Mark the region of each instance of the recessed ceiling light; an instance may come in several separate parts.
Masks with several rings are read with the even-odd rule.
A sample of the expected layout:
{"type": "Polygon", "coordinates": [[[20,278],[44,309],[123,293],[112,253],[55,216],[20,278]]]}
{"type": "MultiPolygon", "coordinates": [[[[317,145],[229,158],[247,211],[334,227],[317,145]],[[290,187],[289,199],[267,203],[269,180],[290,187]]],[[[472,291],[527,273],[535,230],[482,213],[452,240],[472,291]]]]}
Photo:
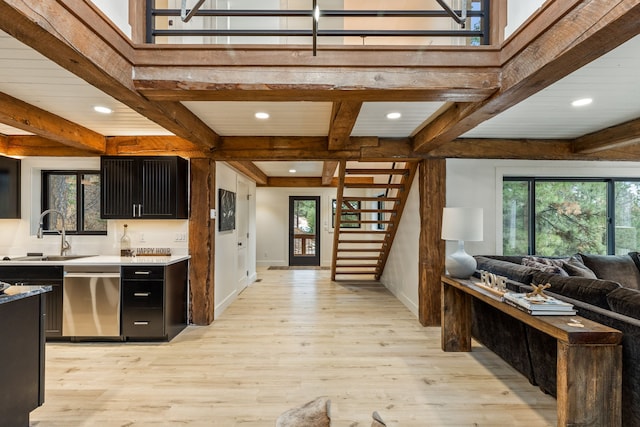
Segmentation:
{"type": "Polygon", "coordinates": [[[102,114],[110,114],[114,111],[113,110],[107,107],[103,106],[94,106],[94,111],[95,111],[102,114]]]}
{"type": "Polygon", "coordinates": [[[583,98],[573,101],[571,104],[572,106],[577,107],[585,106],[590,104],[594,101],[593,100],[592,98],[583,98]]]}
{"type": "Polygon", "coordinates": [[[289,169],[289,173],[293,173],[292,174],[297,172],[296,169],[289,169]]]}
{"type": "Polygon", "coordinates": [[[402,116],[400,112],[391,112],[386,115],[387,120],[388,119],[393,120],[399,119],[402,116]]]}
{"type": "Polygon", "coordinates": [[[267,119],[271,116],[267,113],[265,112],[258,112],[254,114],[257,119],[263,120],[267,119]]]}

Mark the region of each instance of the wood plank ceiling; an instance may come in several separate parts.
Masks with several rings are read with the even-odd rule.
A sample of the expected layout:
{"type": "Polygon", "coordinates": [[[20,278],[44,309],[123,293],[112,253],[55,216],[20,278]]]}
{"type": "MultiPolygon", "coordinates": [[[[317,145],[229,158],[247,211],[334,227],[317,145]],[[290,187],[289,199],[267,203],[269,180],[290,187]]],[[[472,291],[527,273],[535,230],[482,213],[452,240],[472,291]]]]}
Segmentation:
{"type": "MultiPolygon", "coordinates": [[[[425,158],[500,158],[640,160],[640,97],[627,95],[637,91],[640,1],[550,0],[506,42],[490,46],[400,48],[363,46],[344,48],[323,47],[314,58],[306,47],[276,47],[244,48],[135,44],[118,31],[93,4],[80,0],[46,0],[37,2],[0,1],[0,104],[0,153],[11,155],[91,156],[103,154],[176,154],[228,161],[262,185],[278,170],[266,173],[253,161],[322,161],[312,174],[329,186],[339,160],[405,160],[425,158]],[[626,100],[614,109],[615,96],[610,96],[606,109],[592,111],[589,120],[564,106],[577,88],[597,87],[596,96],[619,94],[626,100]],[[91,102],[109,105],[116,114],[101,118],[86,111],[91,102]],[[261,123],[246,115],[269,108],[271,121],[261,123]],[[384,122],[383,113],[401,110],[404,118],[397,122],[384,122]]],[[[494,0],[495,8],[504,6],[503,0],[494,0]]]]}

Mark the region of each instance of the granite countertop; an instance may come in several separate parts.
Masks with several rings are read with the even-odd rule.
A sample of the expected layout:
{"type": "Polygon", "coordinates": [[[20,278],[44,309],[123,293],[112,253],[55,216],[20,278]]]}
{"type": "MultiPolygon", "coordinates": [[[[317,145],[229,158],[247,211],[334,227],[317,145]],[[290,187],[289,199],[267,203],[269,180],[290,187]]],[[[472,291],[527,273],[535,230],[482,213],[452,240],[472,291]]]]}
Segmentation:
{"type": "Polygon", "coordinates": [[[8,303],[14,301],[52,291],[52,286],[46,285],[41,285],[39,286],[10,286],[9,288],[5,289],[3,293],[0,293],[0,304],[8,303]]]}
{"type": "Polygon", "coordinates": [[[0,266],[11,266],[44,265],[75,265],[77,266],[88,265],[169,265],[190,259],[190,255],[152,256],[122,257],[118,256],[98,255],[65,260],[45,261],[39,259],[29,260],[0,260],[0,266]]]}

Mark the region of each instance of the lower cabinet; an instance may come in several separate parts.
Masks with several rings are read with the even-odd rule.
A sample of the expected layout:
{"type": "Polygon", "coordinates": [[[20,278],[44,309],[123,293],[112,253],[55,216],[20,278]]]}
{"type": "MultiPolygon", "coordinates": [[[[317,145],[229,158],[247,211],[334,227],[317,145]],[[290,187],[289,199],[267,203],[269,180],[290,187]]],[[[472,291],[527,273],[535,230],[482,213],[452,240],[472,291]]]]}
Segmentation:
{"type": "Polygon", "coordinates": [[[0,266],[0,281],[9,283],[13,285],[32,285],[37,286],[44,285],[48,285],[52,286],[52,291],[47,293],[45,311],[45,333],[47,338],[62,338],[63,289],[63,266],[55,265],[57,266],[0,266]]]}
{"type": "Polygon", "coordinates": [[[165,266],[123,266],[121,272],[121,280],[122,334],[125,339],[165,339],[170,340],[187,326],[187,294],[188,264],[186,260],[178,263],[165,266]]]}

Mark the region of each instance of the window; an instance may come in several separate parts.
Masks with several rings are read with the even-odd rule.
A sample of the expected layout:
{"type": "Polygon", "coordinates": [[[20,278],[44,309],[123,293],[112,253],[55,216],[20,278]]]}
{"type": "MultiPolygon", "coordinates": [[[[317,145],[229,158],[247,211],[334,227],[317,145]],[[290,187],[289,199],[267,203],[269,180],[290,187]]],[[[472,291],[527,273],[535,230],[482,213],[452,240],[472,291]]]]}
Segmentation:
{"type": "MultiPolygon", "coordinates": [[[[68,234],[85,235],[106,235],[107,221],[100,218],[100,171],[42,171],[42,210],[53,209],[62,213],[64,218],[64,226],[68,234]]],[[[47,215],[44,219],[44,230],[61,229],[63,219],[58,215],[47,215]]]]}
{"type": "MultiPolygon", "coordinates": [[[[350,201],[348,203],[343,201],[342,208],[343,211],[341,215],[341,228],[362,228],[359,222],[361,217],[361,213],[345,213],[344,210],[360,210],[360,201],[350,201]]],[[[332,199],[332,228],[335,228],[335,224],[336,210],[337,203],[336,199],[332,199]]]]}
{"type": "Polygon", "coordinates": [[[636,249],[640,230],[640,179],[606,178],[517,178],[505,177],[503,183],[503,251],[504,255],[533,254],[549,256],[559,256],[579,252],[598,254],[625,254],[636,249]]]}

